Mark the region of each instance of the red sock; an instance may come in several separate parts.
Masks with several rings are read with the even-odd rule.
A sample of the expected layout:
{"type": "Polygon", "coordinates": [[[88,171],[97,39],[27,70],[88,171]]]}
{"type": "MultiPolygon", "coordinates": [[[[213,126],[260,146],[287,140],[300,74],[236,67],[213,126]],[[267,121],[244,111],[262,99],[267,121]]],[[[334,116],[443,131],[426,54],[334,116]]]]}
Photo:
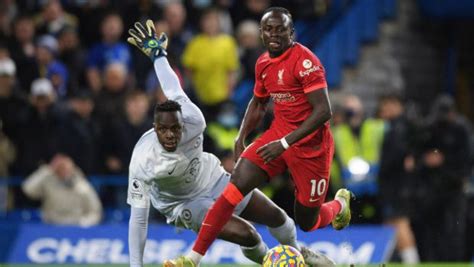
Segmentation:
{"type": "Polygon", "coordinates": [[[319,217],[317,222],[311,230],[312,231],[313,231],[319,228],[322,228],[330,224],[332,221],[340,211],[342,207],[341,208],[341,204],[336,200],[332,200],[334,201],[327,202],[322,205],[320,209],[319,217]]]}
{"type": "Polygon", "coordinates": [[[208,211],[202,224],[196,241],[192,250],[204,256],[206,252],[221,231],[224,226],[230,219],[236,206],[238,205],[243,198],[243,196],[235,185],[231,183],[229,183],[224,191],[208,211]]]}

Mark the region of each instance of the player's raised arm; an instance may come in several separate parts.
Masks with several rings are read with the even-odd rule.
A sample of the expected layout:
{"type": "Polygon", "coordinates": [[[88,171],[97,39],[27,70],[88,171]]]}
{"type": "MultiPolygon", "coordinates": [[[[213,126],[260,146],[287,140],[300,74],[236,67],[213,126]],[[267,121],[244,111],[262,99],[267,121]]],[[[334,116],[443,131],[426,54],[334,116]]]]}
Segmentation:
{"type": "Polygon", "coordinates": [[[134,28],[128,30],[130,37],[128,37],[127,41],[138,48],[151,59],[154,65],[154,68],[162,89],[165,95],[168,99],[177,100],[181,97],[187,97],[181,87],[178,77],[171,67],[166,57],[167,53],[166,50],[168,43],[168,39],[165,33],[161,33],[159,37],[157,37],[153,21],[151,20],[147,20],[145,27],[139,22],[134,23],[134,28]]]}
{"type": "Polygon", "coordinates": [[[159,38],[157,37],[153,21],[151,20],[147,20],[146,27],[139,22],[134,23],[134,28],[128,30],[130,36],[127,41],[138,48],[151,59],[154,65],[155,72],[157,76],[164,94],[167,99],[174,100],[181,104],[183,117],[184,122],[196,126],[197,131],[191,134],[191,138],[194,134],[199,134],[205,129],[206,125],[204,117],[200,109],[191,102],[181,87],[178,77],[171,67],[166,57],[167,53],[166,52],[168,41],[166,34],[161,33],[159,38]]]}

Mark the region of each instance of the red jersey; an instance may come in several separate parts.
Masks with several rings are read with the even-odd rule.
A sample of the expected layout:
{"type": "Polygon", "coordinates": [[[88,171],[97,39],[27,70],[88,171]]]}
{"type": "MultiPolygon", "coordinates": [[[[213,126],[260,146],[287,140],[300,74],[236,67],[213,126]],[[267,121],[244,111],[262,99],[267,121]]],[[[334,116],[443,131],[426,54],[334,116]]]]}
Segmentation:
{"type": "MultiPolygon", "coordinates": [[[[324,69],[318,58],[307,48],[300,44],[295,42],[294,45],[277,58],[271,58],[267,52],[260,56],[257,61],[255,69],[256,75],[254,90],[254,94],[258,97],[271,97],[274,103],[274,121],[272,122],[271,129],[276,130],[282,137],[293,131],[301,125],[308,117],[314,108],[311,105],[307,100],[306,93],[325,88],[327,88],[324,69]]],[[[311,134],[298,142],[299,144],[321,132],[329,129],[329,124],[327,123],[311,134]]]]}

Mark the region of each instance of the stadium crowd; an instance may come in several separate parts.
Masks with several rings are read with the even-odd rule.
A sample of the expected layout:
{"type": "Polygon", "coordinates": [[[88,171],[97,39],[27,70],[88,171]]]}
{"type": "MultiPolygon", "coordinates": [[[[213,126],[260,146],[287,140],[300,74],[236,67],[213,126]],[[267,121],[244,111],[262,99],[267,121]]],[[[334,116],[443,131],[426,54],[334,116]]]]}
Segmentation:
{"type": "MultiPolygon", "coordinates": [[[[228,0],[174,1],[170,0],[108,1],[53,0],[19,1],[5,0],[0,5],[0,177],[25,177],[24,191],[15,189],[5,200],[8,209],[28,207],[32,205],[27,196],[47,202],[52,183],[80,183],[81,190],[74,196],[88,204],[86,217],[71,214],[80,225],[90,225],[100,221],[101,204],[85,177],[92,175],[117,175],[126,177],[133,147],[142,134],[152,126],[153,105],[163,99],[152,64],[124,41],[125,31],[137,20],[153,19],[158,32],[166,32],[170,38],[168,58],[180,78],[183,87],[204,112],[207,122],[204,150],[219,156],[226,170],[231,171],[233,167],[232,150],[244,109],[252,95],[255,62],[263,50],[259,35],[259,19],[264,10],[271,5],[280,5],[289,8],[296,20],[314,18],[323,14],[330,1],[294,1],[247,0],[242,2],[228,0]],[[50,184],[40,191],[39,179],[50,184]],[[75,179],[54,179],[68,176],[75,179]]],[[[456,112],[454,100],[444,95],[436,100],[429,112],[419,112],[414,103],[406,104],[399,96],[389,95],[380,99],[378,110],[373,114],[364,113],[363,104],[356,95],[343,94],[333,100],[333,130],[336,146],[331,182],[333,193],[343,185],[352,188],[358,196],[355,207],[355,223],[388,223],[415,234],[401,235],[416,240],[422,260],[459,261],[469,259],[474,247],[468,237],[468,197],[465,189],[472,170],[472,135],[470,123],[456,112]]],[[[262,190],[292,217],[293,184],[283,175],[262,190]]],[[[121,187],[99,192],[100,200],[105,207],[120,207],[125,205],[127,178],[121,187]]],[[[54,221],[54,217],[62,217],[51,212],[47,222],[65,224],[71,221],[54,221]]],[[[70,198],[71,192],[57,192],[65,199],[70,198]]],[[[54,209],[49,205],[43,203],[44,209],[54,209]]]]}

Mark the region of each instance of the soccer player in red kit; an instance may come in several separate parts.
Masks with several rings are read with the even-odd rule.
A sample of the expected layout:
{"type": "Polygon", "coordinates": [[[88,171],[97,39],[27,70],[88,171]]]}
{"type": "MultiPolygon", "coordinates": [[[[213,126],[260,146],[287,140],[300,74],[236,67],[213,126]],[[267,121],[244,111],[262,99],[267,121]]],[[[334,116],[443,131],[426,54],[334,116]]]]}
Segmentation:
{"type": "Polygon", "coordinates": [[[317,57],[307,48],[293,40],[294,32],[291,14],[285,8],[273,7],[266,10],[261,20],[261,38],[268,52],[260,56],[256,64],[256,80],[254,88],[254,95],[247,108],[235,146],[235,156],[238,160],[230,182],[222,194],[209,210],[203,223],[192,251],[187,255],[174,260],[166,260],[163,266],[198,266],[202,257],[231,216],[234,209],[248,192],[288,169],[295,184],[295,219],[303,231],[309,232],[326,226],[332,222],[333,228],[340,230],[348,225],[351,217],[350,210],[351,192],[342,188],[336,193],[335,200],[324,203],[329,184],[329,173],[334,151],[333,141],[328,122],[332,115],[325,76],[324,69],[317,57]],[[269,129],[245,149],[245,139],[249,134],[261,121],[265,113],[269,98],[274,102],[274,119],[269,129]]]}

